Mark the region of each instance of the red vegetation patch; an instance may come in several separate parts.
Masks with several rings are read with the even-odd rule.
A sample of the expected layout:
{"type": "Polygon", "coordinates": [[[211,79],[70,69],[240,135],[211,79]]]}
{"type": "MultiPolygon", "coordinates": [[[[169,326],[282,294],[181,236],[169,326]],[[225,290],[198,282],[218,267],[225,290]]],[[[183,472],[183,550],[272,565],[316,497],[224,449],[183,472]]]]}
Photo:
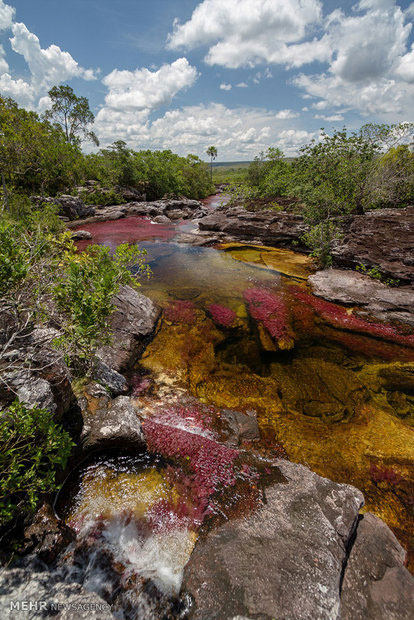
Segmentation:
{"type": "Polygon", "coordinates": [[[253,288],[244,291],[243,295],[248,305],[250,315],[264,326],[272,338],[277,341],[286,338],[292,338],[289,320],[289,312],[286,304],[282,298],[265,289],[253,288]]]}
{"type": "Polygon", "coordinates": [[[132,216],[112,221],[107,221],[82,224],[72,230],[79,229],[89,231],[92,235],[92,240],[78,241],[76,244],[79,250],[84,250],[87,246],[92,244],[107,245],[114,248],[123,243],[133,243],[153,239],[166,241],[172,239],[176,234],[176,227],[172,224],[156,224],[146,217],[140,216],[132,216]]]}
{"type": "MultiPolygon", "coordinates": [[[[174,483],[183,486],[186,495],[190,500],[188,505],[192,508],[185,508],[182,504],[179,510],[181,515],[192,519],[195,525],[200,525],[205,516],[213,511],[211,501],[214,493],[235,485],[236,480],[235,460],[239,452],[211,439],[174,427],[169,427],[162,423],[147,418],[143,426],[146,440],[149,451],[156,453],[168,458],[177,459],[187,464],[188,474],[172,469],[170,473],[175,476],[174,483]]],[[[159,506],[158,510],[164,510],[166,506],[159,506]]]]}
{"type": "Polygon", "coordinates": [[[196,316],[195,312],[196,308],[195,304],[191,301],[185,300],[176,300],[170,302],[164,309],[164,315],[167,320],[173,323],[177,323],[194,324],[196,320],[196,316]]]}
{"type": "Polygon", "coordinates": [[[358,317],[353,314],[349,314],[346,308],[321,299],[310,294],[298,287],[293,286],[289,288],[292,296],[298,301],[311,307],[316,313],[333,326],[346,330],[363,333],[375,337],[396,342],[401,345],[414,346],[414,334],[407,334],[403,328],[399,328],[391,325],[374,322],[369,321],[358,317]]]}
{"type": "Polygon", "coordinates": [[[369,472],[371,478],[373,482],[377,483],[386,482],[392,485],[396,485],[402,481],[402,476],[396,472],[391,468],[380,468],[375,465],[371,465],[369,472]]]}
{"type": "Polygon", "coordinates": [[[236,318],[236,313],[231,309],[227,307],[217,304],[210,304],[207,309],[210,313],[214,322],[219,325],[226,327],[232,327],[236,318]]]}

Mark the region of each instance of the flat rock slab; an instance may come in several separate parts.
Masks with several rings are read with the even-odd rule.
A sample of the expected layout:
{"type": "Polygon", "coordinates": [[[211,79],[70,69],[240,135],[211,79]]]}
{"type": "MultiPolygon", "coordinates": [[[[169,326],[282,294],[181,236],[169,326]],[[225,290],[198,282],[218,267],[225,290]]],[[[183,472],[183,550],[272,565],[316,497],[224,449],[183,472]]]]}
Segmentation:
{"type": "Polygon", "coordinates": [[[340,609],[340,585],[347,544],[353,533],[364,498],[357,489],[322,478],[305,467],[277,459],[275,463],[287,481],[265,489],[265,500],[259,509],[251,515],[238,520],[232,520],[214,529],[198,541],[185,571],[183,586],[193,597],[195,605],[193,618],[198,620],[231,619],[238,616],[260,619],[282,618],[286,620],[339,619],[340,609]]]}
{"type": "Polygon", "coordinates": [[[330,269],[323,271],[319,271],[309,277],[308,281],[311,286],[313,294],[333,302],[354,306],[359,306],[365,313],[384,321],[397,321],[414,326],[414,287],[389,287],[383,283],[355,271],[335,269],[330,269]]]}

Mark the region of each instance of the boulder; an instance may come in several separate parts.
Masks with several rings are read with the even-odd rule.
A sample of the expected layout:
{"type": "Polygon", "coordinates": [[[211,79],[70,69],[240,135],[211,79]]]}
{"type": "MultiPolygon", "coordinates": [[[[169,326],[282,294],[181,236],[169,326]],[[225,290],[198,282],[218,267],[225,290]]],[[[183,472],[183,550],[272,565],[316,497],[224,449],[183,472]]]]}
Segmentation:
{"type": "Polygon", "coordinates": [[[257,420],[256,412],[252,411],[242,412],[230,410],[222,410],[220,413],[220,419],[224,427],[224,434],[227,438],[226,444],[237,447],[244,441],[256,441],[260,440],[260,432],[257,420]]]}
{"type": "Polygon", "coordinates": [[[111,327],[113,331],[112,343],[101,348],[97,354],[98,358],[110,368],[119,372],[133,366],[145,344],[145,340],[153,333],[160,315],[160,311],[151,300],[129,286],[123,286],[114,299],[116,309],[111,318],[111,327]]]}
{"type": "Polygon", "coordinates": [[[350,620],[360,619],[368,620],[409,620],[414,618],[414,578],[404,566],[406,554],[394,535],[385,523],[371,513],[363,515],[358,525],[354,542],[346,565],[342,587],[341,602],[341,620],[350,620]]]}
{"type": "Polygon", "coordinates": [[[45,503],[36,513],[30,526],[24,530],[25,553],[36,553],[37,558],[48,565],[54,564],[60,552],[64,550],[75,538],[75,532],[56,517],[52,508],[49,504],[45,503]]]}
{"type": "Polygon", "coordinates": [[[83,240],[87,240],[92,239],[92,235],[89,231],[83,230],[77,230],[71,233],[71,238],[76,241],[83,240]]]}
{"type": "Polygon", "coordinates": [[[369,268],[376,267],[382,273],[403,283],[414,283],[414,205],[405,208],[393,209],[382,209],[370,211],[363,215],[357,215],[344,218],[341,223],[343,234],[333,247],[332,254],[335,264],[340,267],[353,268],[360,264],[369,268]]]}
{"type": "Polygon", "coordinates": [[[94,215],[95,211],[95,208],[90,206],[85,205],[83,201],[79,197],[68,195],[63,195],[55,198],[51,197],[31,196],[31,201],[38,205],[45,203],[57,205],[59,215],[70,220],[75,220],[87,218],[94,215]]]}
{"type": "Polygon", "coordinates": [[[138,416],[139,410],[130,397],[120,396],[112,400],[103,392],[98,391],[94,392],[99,401],[93,406],[85,406],[85,403],[81,403],[82,407],[83,426],[81,440],[84,448],[93,449],[116,446],[144,448],[145,443],[140,420],[138,416]]]}
{"type": "Polygon", "coordinates": [[[115,370],[111,368],[105,363],[98,359],[95,364],[93,372],[93,378],[105,387],[109,389],[112,395],[117,396],[127,391],[127,381],[125,377],[115,370]]]}
{"type": "Polygon", "coordinates": [[[276,464],[285,478],[284,482],[275,483],[263,491],[263,501],[256,511],[242,518],[231,520],[211,530],[198,541],[185,570],[183,587],[194,599],[194,611],[192,616],[195,620],[232,619],[238,616],[263,619],[280,618],[286,620],[337,619],[340,613],[340,587],[343,565],[347,555],[347,547],[357,522],[359,510],[363,504],[363,495],[356,489],[347,485],[338,484],[318,476],[305,467],[277,459],[276,464]]]}
{"type": "Polygon", "coordinates": [[[335,269],[330,269],[323,271],[319,271],[309,277],[308,281],[311,286],[313,294],[335,303],[339,303],[359,307],[364,313],[385,321],[397,321],[414,326],[414,287],[390,287],[379,281],[355,271],[335,269]]]}

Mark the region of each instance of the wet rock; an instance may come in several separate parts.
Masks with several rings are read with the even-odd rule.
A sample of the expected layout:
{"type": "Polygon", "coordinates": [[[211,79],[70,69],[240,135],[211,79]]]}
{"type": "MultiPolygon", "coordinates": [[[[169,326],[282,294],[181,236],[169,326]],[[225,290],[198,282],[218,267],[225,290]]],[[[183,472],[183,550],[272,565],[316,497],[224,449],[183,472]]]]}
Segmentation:
{"type": "Polygon", "coordinates": [[[69,545],[75,539],[75,534],[73,530],[65,525],[57,519],[52,508],[49,504],[45,503],[37,512],[30,526],[26,528],[24,533],[25,543],[25,553],[30,552],[35,553],[40,560],[48,565],[52,565],[56,561],[58,554],[69,545]]]}
{"type": "Polygon", "coordinates": [[[75,241],[92,239],[92,234],[88,231],[82,230],[78,230],[71,233],[71,239],[75,241]]]}
{"type": "Polygon", "coordinates": [[[414,283],[414,205],[400,209],[383,209],[370,211],[366,214],[347,217],[342,220],[341,225],[344,233],[340,240],[333,247],[332,254],[335,264],[341,267],[355,268],[358,264],[362,264],[369,268],[375,267],[389,277],[400,280],[401,283],[414,283]]]}
{"type": "Polygon", "coordinates": [[[336,269],[330,269],[324,271],[320,271],[309,277],[309,281],[313,294],[333,302],[360,307],[363,312],[384,321],[397,321],[414,326],[414,288],[410,287],[397,288],[388,286],[383,283],[355,271],[348,271],[336,269]]]}
{"type": "Polygon", "coordinates": [[[237,411],[227,410],[222,410],[220,416],[222,422],[224,423],[225,435],[228,435],[227,443],[232,446],[239,446],[243,440],[250,441],[256,441],[260,440],[260,432],[255,411],[249,411],[245,413],[237,411]]]}
{"type": "Polygon", "coordinates": [[[172,210],[168,211],[168,218],[171,220],[175,220],[184,219],[189,216],[187,212],[183,210],[175,209],[176,210],[172,210]]]}
{"type": "Polygon", "coordinates": [[[367,513],[361,518],[356,531],[356,537],[346,565],[342,587],[341,602],[341,620],[354,620],[360,618],[366,620],[408,620],[414,617],[414,578],[404,566],[406,553],[394,535],[385,523],[371,513],[367,513]]]}
{"type": "Polygon", "coordinates": [[[163,215],[158,215],[154,217],[153,220],[156,223],[161,223],[159,224],[166,223],[170,223],[170,219],[167,216],[163,215]]]}
{"type": "Polygon", "coordinates": [[[132,366],[136,361],[144,345],[145,339],[153,333],[161,312],[150,299],[139,293],[135,289],[124,285],[114,299],[116,309],[111,318],[111,327],[113,331],[112,343],[100,349],[97,354],[98,358],[108,366],[118,372],[132,366]]]}
{"type": "Polygon", "coordinates": [[[99,620],[113,620],[113,615],[110,610],[110,605],[95,593],[88,590],[78,583],[65,581],[59,573],[47,570],[33,559],[32,563],[28,562],[24,567],[4,568],[0,571],[0,612],[1,618],[13,620],[17,617],[26,620],[48,616],[52,616],[58,620],[71,619],[75,618],[80,620],[92,618],[99,620]],[[21,602],[19,611],[11,608],[11,603],[21,602]],[[61,611],[57,611],[59,603],[62,607],[61,611]]]}
{"type": "Polygon", "coordinates": [[[141,427],[141,423],[138,416],[139,410],[130,397],[124,396],[120,396],[112,400],[108,398],[103,397],[101,392],[101,397],[96,408],[88,407],[84,408],[82,412],[83,420],[84,424],[81,436],[82,443],[85,448],[91,449],[115,446],[125,446],[144,447],[145,443],[141,427]]]}
{"type": "Polygon", "coordinates": [[[315,618],[319,620],[340,618],[340,585],[343,563],[347,556],[346,547],[356,525],[359,510],[363,503],[363,495],[356,489],[347,485],[340,485],[318,476],[305,467],[278,459],[276,463],[286,480],[284,483],[274,484],[264,491],[265,500],[255,513],[238,520],[232,520],[214,529],[198,541],[185,571],[183,588],[191,594],[195,603],[193,619],[228,619],[237,616],[266,619],[277,618],[292,620],[315,618]]]}

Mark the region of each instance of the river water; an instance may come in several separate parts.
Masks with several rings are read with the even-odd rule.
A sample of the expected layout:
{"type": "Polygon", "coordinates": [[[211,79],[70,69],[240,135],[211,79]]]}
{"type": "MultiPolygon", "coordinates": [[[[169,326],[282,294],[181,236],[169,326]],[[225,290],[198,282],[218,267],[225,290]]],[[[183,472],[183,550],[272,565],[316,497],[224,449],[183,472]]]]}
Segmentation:
{"type": "MultiPolygon", "coordinates": [[[[414,337],[406,330],[373,322],[354,311],[318,299],[311,294],[305,281],[314,268],[309,258],[286,250],[236,244],[202,248],[175,242],[178,234],[193,229],[194,222],[154,224],[144,217],[133,217],[81,226],[92,233],[92,242],[115,248],[121,242],[133,242],[146,250],[153,277],[143,282],[141,290],[165,310],[157,334],[148,345],[130,380],[135,395],[149,411],[161,405],[162,415],[156,422],[166,429],[170,426],[185,431],[199,451],[206,450],[196,437],[205,442],[218,440],[217,421],[224,409],[256,413],[261,440],[242,444],[246,453],[265,459],[282,454],[291,460],[309,465],[315,472],[339,482],[353,484],[364,492],[367,509],[386,521],[413,556],[414,506],[414,445],[412,395],[403,380],[406,365],[414,360],[414,337]]],[[[138,566],[141,575],[155,570],[155,580],[168,588],[179,590],[180,576],[195,540],[197,528],[203,519],[205,505],[196,500],[187,486],[160,463],[147,463],[138,454],[122,464],[101,456],[79,472],[78,492],[67,507],[67,518],[79,526],[99,514],[111,519],[127,509],[153,523],[151,507],[173,505],[177,522],[164,527],[169,511],[156,511],[159,530],[149,549],[130,523],[113,526],[107,537],[138,566]],[[172,555],[179,560],[173,562],[167,552],[173,539],[179,542],[172,555]]],[[[206,482],[197,478],[198,460],[190,463],[198,485],[204,489],[206,482]]],[[[213,209],[222,197],[212,197],[208,203],[213,209]]],[[[230,452],[219,457],[232,461],[230,452]]],[[[79,242],[79,249],[84,249],[89,242],[79,242]]],[[[161,440],[153,435],[155,449],[161,440]]]]}

